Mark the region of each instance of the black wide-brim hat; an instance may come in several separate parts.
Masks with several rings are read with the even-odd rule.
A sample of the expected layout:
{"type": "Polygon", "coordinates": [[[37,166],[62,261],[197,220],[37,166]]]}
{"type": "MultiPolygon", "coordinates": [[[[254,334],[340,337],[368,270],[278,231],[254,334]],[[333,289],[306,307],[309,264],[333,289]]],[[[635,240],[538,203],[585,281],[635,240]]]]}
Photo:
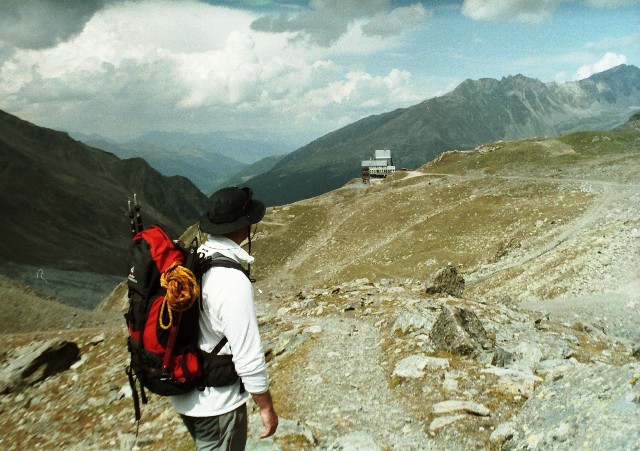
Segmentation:
{"type": "Polygon", "coordinates": [[[248,187],[243,188],[229,187],[217,191],[211,195],[208,201],[208,209],[201,219],[199,225],[201,231],[207,233],[217,235],[226,234],[257,223],[262,220],[266,212],[266,208],[263,202],[253,198],[253,191],[248,187]]]}

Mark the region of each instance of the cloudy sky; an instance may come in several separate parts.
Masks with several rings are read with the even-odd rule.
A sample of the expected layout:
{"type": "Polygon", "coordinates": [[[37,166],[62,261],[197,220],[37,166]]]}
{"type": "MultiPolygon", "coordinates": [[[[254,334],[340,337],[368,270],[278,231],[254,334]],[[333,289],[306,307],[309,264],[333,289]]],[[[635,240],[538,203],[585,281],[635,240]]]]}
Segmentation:
{"type": "Polygon", "coordinates": [[[407,106],[449,92],[464,79],[497,78],[520,73],[546,82],[578,80],[622,63],[640,66],[640,0],[203,0],[126,1],[122,0],[0,0],[0,109],[42,126],[123,140],[154,130],[200,133],[221,132],[234,136],[261,139],[288,151],[361,118],[407,106]]]}

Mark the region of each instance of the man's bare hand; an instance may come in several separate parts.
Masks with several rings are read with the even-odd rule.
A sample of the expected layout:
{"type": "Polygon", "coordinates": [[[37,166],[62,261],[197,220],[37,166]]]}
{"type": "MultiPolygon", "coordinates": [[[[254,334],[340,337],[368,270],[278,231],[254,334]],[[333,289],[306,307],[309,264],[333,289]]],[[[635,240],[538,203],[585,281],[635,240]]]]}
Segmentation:
{"type": "Polygon", "coordinates": [[[276,432],[278,424],[278,417],[275,411],[271,408],[272,409],[265,409],[260,411],[263,425],[265,429],[263,433],[260,436],[261,439],[271,436],[276,432]]]}
{"type": "Polygon", "coordinates": [[[260,438],[266,438],[275,434],[278,424],[278,417],[273,407],[272,399],[269,391],[259,394],[251,394],[253,399],[260,408],[262,422],[265,429],[260,438]]]}

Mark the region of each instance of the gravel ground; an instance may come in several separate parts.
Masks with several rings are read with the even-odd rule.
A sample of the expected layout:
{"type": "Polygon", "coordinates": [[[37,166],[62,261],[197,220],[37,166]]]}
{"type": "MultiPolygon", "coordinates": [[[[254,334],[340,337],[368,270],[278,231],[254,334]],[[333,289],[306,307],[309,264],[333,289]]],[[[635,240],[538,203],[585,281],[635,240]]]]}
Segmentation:
{"type": "Polygon", "coordinates": [[[572,323],[578,320],[587,321],[599,327],[607,334],[640,343],[640,283],[632,282],[627,285],[620,287],[620,291],[577,297],[572,297],[551,301],[543,301],[525,302],[520,305],[521,307],[541,312],[549,315],[550,319],[572,323]]]}

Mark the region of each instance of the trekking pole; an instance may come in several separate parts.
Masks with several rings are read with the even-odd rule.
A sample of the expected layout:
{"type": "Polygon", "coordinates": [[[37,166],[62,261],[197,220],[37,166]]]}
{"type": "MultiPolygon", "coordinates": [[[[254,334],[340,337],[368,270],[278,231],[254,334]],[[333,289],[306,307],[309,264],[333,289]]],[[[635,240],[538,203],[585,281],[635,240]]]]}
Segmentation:
{"type": "Polygon", "coordinates": [[[128,199],[129,218],[132,237],[143,230],[143,226],[141,214],[141,207],[137,201],[137,196],[134,192],[134,203],[133,208],[131,204],[131,199],[128,199]]]}
{"type": "Polygon", "coordinates": [[[135,212],[132,208],[131,205],[131,201],[132,200],[128,199],[128,207],[129,213],[128,213],[130,225],[130,229],[133,238],[136,234],[138,232],[136,231],[135,218],[135,212]]]}
{"type": "Polygon", "coordinates": [[[136,226],[137,232],[141,232],[143,230],[143,226],[141,214],[141,207],[138,203],[136,194],[134,192],[134,208],[136,216],[136,226]]]}

